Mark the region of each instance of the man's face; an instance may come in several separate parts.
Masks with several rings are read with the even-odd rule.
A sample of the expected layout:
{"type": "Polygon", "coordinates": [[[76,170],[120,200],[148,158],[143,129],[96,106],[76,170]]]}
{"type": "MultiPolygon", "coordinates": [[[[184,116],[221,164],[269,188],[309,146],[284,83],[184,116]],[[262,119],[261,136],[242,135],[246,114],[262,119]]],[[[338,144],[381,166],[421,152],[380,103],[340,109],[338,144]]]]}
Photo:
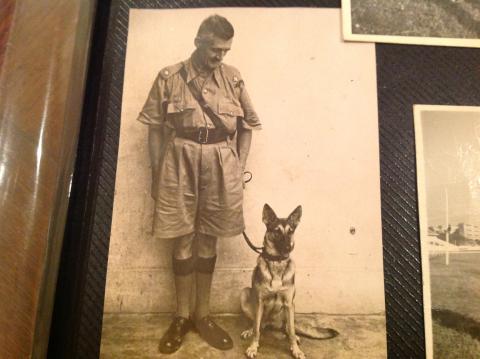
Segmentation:
{"type": "Polygon", "coordinates": [[[213,70],[219,66],[227,52],[230,50],[233,38],[228,40],[224,40],[212,34],[212,40],[207,44],[203,44],[198,47],[199,57],[202,63],[203,67],[209,70],[213,70]]]}

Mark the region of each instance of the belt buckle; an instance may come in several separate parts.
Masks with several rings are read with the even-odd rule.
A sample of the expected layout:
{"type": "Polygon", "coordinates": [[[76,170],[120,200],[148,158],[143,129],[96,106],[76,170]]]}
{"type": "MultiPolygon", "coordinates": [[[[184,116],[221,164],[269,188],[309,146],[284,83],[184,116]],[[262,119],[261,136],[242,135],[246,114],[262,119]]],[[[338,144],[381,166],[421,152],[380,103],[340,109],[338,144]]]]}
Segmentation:
{"type": "Polygon", "coordinates": [[[200,129],[199,127],[198,138],[198,142],[201,144],[207,144],[208,142],[208,137],[209,131],[207,127],[201,127],[200,129]]]}

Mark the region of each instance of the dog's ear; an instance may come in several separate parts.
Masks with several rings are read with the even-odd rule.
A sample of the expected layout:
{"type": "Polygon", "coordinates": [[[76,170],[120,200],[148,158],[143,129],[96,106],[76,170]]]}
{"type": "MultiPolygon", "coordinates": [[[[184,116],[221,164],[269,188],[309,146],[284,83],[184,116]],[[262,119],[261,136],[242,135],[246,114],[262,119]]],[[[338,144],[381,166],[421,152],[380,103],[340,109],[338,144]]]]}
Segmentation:
{"type": "Polygon", "coordinates": [[[300,221],[300,219],[302,215],[302,207],[299,205],[289,216],[287,220],[288,220],[289,224],[294,228],[296,228],[300,221]]]}
{"type": "Polygon", "coordinates": [[[265,224],[266,225],[267,225],[277,220],[278,219],[276,215],[272,209],[268,204],[265,204],[263,210],[262,219],[265,224]]]}

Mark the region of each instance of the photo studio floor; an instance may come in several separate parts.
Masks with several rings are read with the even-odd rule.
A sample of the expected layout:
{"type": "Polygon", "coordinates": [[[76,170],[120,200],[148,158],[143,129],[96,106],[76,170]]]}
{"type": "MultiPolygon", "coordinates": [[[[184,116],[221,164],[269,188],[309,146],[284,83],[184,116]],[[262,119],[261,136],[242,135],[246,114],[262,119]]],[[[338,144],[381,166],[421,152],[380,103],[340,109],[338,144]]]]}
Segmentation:
{"type": "MultiPolygon", "coordinates": [[[[163,355],[158,352],[158,346],[159,340],[170,323],[171,315],[153,314],[105,314],[103,321],[102,341],[100,358],[105,359],[132,358],[165,358],[180,359],[241,358],[245,358],[244,353],[249,344],[249,340],[243,340],[239,337],[241,332],[249,327],[249,322],[243,316],[235,315],[228,315],[216,316],[215,320],[230,333],[234,342],[234,349],[223,352],[210,347],[194,332],[188,333],[182,346],[179,351],[171,355],[163,355]]],[[[324,358],[333,359],[338,358],[373,359],[386,357],[385,315],[353,315],[297,314],[297,324],[315,323],[319,326],[333,328],[340,333],[337,337],[327,340],[316,340],[305,338],[301,338],[300,346],[308,358],[324,358]]],[[[275,359],[290,358],[288,342],[282,333],[266,330],[262,335],[257,359],[275,359]]]]}

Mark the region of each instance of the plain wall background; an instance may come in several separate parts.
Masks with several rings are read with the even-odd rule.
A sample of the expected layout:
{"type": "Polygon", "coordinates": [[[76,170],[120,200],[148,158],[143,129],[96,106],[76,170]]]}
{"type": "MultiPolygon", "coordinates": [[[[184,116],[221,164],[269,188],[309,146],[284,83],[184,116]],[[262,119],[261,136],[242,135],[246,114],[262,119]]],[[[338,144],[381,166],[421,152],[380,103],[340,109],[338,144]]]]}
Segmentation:
{"type": "MultiPolygon", "coordinates": [[[[104,312],[169,312],[175,309],[175,296],[171,270],[171,241],[152,238],[151,227],[153,202],[150,197],[150,173],[147,142],[147,127],[135,120],[160,69],[188,58],[194,49],[193,41],[200,22],[210,14],[217,13],[227,17],[235,27],[234,45],[224,61],[240,69],[263,126],[263,131],[255,132],[247,168],[255,177],[246,187],[244,207],[247,233],[260,246],[265,230],[261,218],[263,203],[269,203],[279,216],[286,216],[300,203],[303,207],[302,221],[296,232],[296,247],[293,254],[297,267],[296,284],[296,312],[351,313],[376,313],[384,311],[378,134],[375,49],[373,44],[341,42],[339,9],[302,9],[222,8],[217,9],[163,10],[131,10],[124,85],[120,143],[104,312]]],[[[239,291],[250,284],[251,273],[257,258],[241,237],[219,239],[218,258],[212,297],[213,312],[239,312],[239,291]]]]}

